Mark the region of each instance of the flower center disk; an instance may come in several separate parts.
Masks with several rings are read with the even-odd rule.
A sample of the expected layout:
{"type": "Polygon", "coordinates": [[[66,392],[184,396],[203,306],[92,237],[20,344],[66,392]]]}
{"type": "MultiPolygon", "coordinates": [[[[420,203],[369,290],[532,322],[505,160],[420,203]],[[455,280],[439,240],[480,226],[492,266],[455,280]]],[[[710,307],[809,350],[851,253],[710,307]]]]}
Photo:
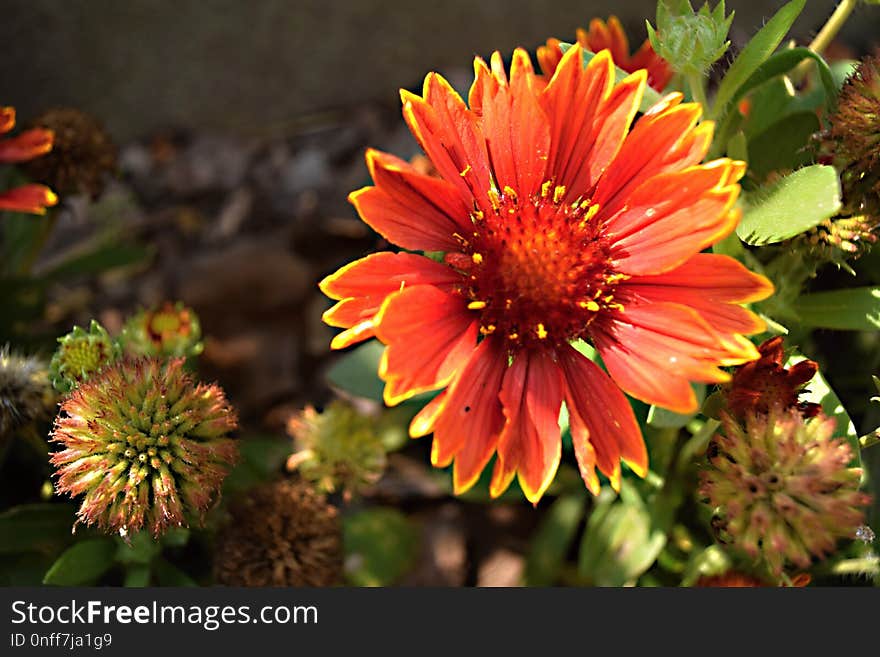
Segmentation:
{"type": "Polygon", "coordinates": [[[503,337],[511,349],[559,346],[587,336],[589,326],[599,313],[620,308],[614,299],[614,288],[623,277],[611,268],[610,249],[594,218],[600,207],[583,199],[565,203],[566,188],[545,182],[539,195],[521,200],[509,186],[502,193],[490,192],[488,210],[475,210],[471,216],[474,227],[473,234],[461,238],[464,254],[448,254],[447,261],[467,275],[466,297],[470,299],[469,308],[481,312],[480,330],[485,335],[495,334],[503,337]]]}

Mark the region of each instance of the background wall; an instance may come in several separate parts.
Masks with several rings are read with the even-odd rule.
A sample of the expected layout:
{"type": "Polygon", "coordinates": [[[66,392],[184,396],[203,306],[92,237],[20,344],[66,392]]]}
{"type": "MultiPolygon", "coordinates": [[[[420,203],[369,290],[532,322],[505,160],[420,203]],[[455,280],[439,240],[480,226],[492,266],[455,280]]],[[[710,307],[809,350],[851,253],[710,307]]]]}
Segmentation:
{"type": "MultiPolygon", "coordinates": [[[[270,131],[295,117],[367,99],[395,100],[397,87],[415,85],[428,69],[468,68],[473,53],[508,52],[517,45],[534,47],[550,36],[573,37],[575,28],[595,16],[619,15],[634,36],[644,37],[644,16],[653,16],[654,0],[555,0],[551,2],[496,0],[457,0],[414,2],[410,0],[262,0],[255,2],[237,0],[4,0],[0,34],[0,98],[26,116],[58,104],[73,104],[101,117],[118,138],[131,138],[165,126],[205,128],[237,132],[270,131]]],[[[734,37],[755,31],[783,1],[732,1],[736,13],[734,37]]],[[[795,33],[807,38],[833,10],[834,0],[811,0],[795,27],[795,33]]],[[[846,38],[855,44],[880,28],[856,17],[848,23],[846,38]]]]}

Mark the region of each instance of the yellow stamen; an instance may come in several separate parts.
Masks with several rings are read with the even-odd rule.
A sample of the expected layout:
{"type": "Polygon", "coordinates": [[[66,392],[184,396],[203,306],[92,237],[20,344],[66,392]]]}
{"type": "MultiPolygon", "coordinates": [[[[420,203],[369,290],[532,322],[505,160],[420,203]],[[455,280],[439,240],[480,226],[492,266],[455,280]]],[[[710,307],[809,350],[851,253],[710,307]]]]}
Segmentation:
{"type": "Polygon", "coordinates": [[[487,303],[484,301],[473,301],[468,304],[467,308],[471,310],[480,310],[486,307],[487,303]]]}
{"type": "Polygon", "coordinates": [[[495,189],[489,189],[488,194],[489,200],[492,207],[496,212],[500,209],[500,197],[498,193],[495,189]]]}
{"type": "Polygon", "coordinates": [[[599,304],[592,300],[587,301],[581,301],[577,303],[582,308],[586,309],[592,312],[597,312],[600,308],[599,304]]]}
{"type": "Polygon", "coordinates": [[[509,334],[508,337],[511,341],[514,341],[518,339],[519,337],[518,333],[514,332],[513,332],[509,334]]]}
{"type": "Polygon", "coordinates": [[[547,339],[548,333],[542,323],[538,323],[536,332],[539,339],[547,339]]]}
{"type": "Polygon", "coordinates": [[[565,195],[566,191],[566,186],[556,186],[554,190],[553,198],[553,202],[559,204],[565,195]]]}
{"type": "Polygon", "coordinates": [[[580,222],[582,226],[586,225],[599,211],[599,205],[595,204],[591,205],[580,222]]]}
{"type": "Polygon", "coordinates": [[[483,256],[479,253],[474,253],[472,256],[473,263],[478,265],[482,263],[483,261],[483,256]]]}
{"type": "Polygon", "coordinates": [[[480,328],[480,332],[485,335],[493,334],[497,327],[491,324],[485,327],[481,326],[480,328]]]}
{"type": "Polygon", "coordinates": [[[504,186],[503,191],[505,196],[516,202],[518,197],[514,189],[509,186],[504,186]]]}
{"type": "Polygon", "coordinates": [[[472,169],[471,165],[469,164],[458,174],[462,177],[465,177],[472,169]]]}
{"type": "Polygon", "coordinates": [[[551,187],[552,187],[552,182],[548,180],[543,183],[541,189],[541,197],[546,198],[549,196],[551,187]]]}
{"type": "Polygon", "coordinates": [[[483,212],[479,210],[475,210],[471,215],[472,219],[476,221],[480,221],[484,218],[484,214],[483,212]]]}

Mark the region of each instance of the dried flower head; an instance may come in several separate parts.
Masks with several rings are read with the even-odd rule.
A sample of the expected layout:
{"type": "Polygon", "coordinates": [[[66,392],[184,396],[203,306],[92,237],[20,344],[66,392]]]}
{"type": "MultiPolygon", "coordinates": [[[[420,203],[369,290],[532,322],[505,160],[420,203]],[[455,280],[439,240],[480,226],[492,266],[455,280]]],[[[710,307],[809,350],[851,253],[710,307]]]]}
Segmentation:
{"type": "Polygon", "coordinates": [[[123,348],[127,354],[137,356],[176,357],[190,357],[198,355],[203,350],[202,335],[199,321],[196,313],[181,302],[173,303],[169,301],[148,310],[141,310],[127,321],[120,337],[123,348]]]}
{"type": "Polygon", "coordinates": [[[878,239],[878,228],[880,228],[880,216],[858,215],[847,217],[834,217],[825,219],[812,229],[792,240],[792,247],[807,256],[822,262],[834,263],[845,267],[845,260],[859,257],[869,250],[878,239]]]}
{"type": "Polygon", "coordinates": [[[716,511],[723,540],[756,561],[764,563],[775,576],[780,576],[787,562],[801,568],[808,568],[814,559],[823,559],[834,553],[839,539],[852,539],[864,521],[863,507],[870,502],[869,496],[858,490],[862,469],[849,466],[854,454],[845,439],[833,438],[835,421],[823,415],[805,420],[798,411],[775,408],[769,413],[748,416],[743,426],[726,413],[723,417],[723,432],[716,435],[709,447],[709,467],[702,471],[700,491],[716,511]]]}
{"type": "Polygon", "coordinates": [[[116,362],[77,387],[63,402],[51,439],[64,447],[50,458],[57,469],[57,492],[84,497],[78,513],[80,522],[125,535],[147,527],[155,536],[171,525],[184,525],[205,512],[237,458],[237,443],[227,435],[238,426],[236,416],[219,387],[198,383],[183,368],[184,360],[127,359],[116,362]]]}
{"type": "Polygon", "coordinates": [[[341,490],[350,496],[364,486],[375,482],[382,474],[386,465],[386,451],[378,431],[377,418],[365,414],[346,402],[336,399],[321,414],[312,407],[307,408],[288,422],[288,432],[294,437],[297,451],[288,461],[288,468],[298,470],[303,478],[313,483],[321,492],[330,493],[341,490]]]}
{"type": "Polygon", "coordinates": [[[799,397],[804,392],[804,388],[818,370],[818,365],[812,360],[802,360],[788,369],[783,365],[785,357],[783,339],[780,335],[766,341],[759,346],[760,358],[737,368],[727,390],[727,408],[735,417],[742,419],[757,414],[765,414],[775,407],[783,409],[797,409],[805,417],[813,417],[822,410],[819,404],[801,401],[799,397]]]}
{"type": "Polygon", "coordinates": [[[70,333],[58,339],[59,345],[50,361],[50,378],[52,383],[59,392],[68,392],[117,359],[120,354],[120,348],[116,341],[111,338],[105,328],[92,319],[88,332],[76,325],[70,333]]]}
{"type": "Polygon", "coordinates": [[[869,214],[880,218],[880,56],[874,56],[863,60],[856,70],[847,80],[842,88],[837,111],[830,118],[831,127],[824,136],[821,147],[822,155],[842,171],[841,179],[845,204],[856,214],[869,214]]]}
{"type": "Polygon", "coordinates": [[[280,481],[255,489],[230,506],[231,520],[218,537],[214,561],[215,578],[218,583],[231,586],[307,586],[311,587],[328,586],[341,582],[343,570],[342,530],[338,511],[304,482],[280,481]]]}
{"type": "MultiPolygon", "coordinates": [[[[22,132],[14,137],[0,138],[0,164],[24,162],[44,155],[52,149],[54,135],[50,130],[40,129],[33,129],[22,132]]],[[[28,184],[4,191],[0,191],[0,211],[4,210],[36,214],[44,214],[47,207],[57,205],[58,199],[54,192],[44,185],[34,184],[28,184]]],[[[10,132],[15,126],[17,116],[13,107],[0,107],[0,135],[10,132]]]]}
{"type": "Polygon", "coordinates": [[[5,439],[20,427],[34,421],[49,418],[50,409],[54,403],[54,392],[49,382],[46,364],[36,357],[25,357],[11,351],[8,345],[0,349],[0,439],[5,439]]]}
{"type": "Polygon", "coordinates": [[[45,113],[33,121],[33,125],[51,131],[55,137],[53,150],[46,156],[28,163],[25,169],[31,178],[47,183],[62,194],[88,193],[93,198],[98,196],[104,188],[106,178],[116,170],[117,147],[96,119],[83,111],[73,108],[56,108],[45,113]]]}

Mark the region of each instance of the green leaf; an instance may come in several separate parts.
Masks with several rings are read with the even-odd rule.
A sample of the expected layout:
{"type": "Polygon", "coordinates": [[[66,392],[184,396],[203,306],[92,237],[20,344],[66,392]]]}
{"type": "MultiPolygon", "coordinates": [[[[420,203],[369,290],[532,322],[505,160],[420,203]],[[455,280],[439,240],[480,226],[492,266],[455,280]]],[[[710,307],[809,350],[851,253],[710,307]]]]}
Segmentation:
{"type": "Polygon", "coordinates": [[[384,346],[376,340],[371,340],[342,355],[330,369],[327,373],[327,378],[330,384],[352,395],[379,401],[383,400],[384,384],[378,375],[378,367],[384,346]]]}
{"type": "Polygon", "coordinates": [[[127,568],[124,581],[124,586],[131,588],[141,588],[149,586],[151,577],[151,569],[149,565],[141,564],[133,564],[127,568]]]}
{"type": "Polygon", "coordinates": [[[0,586],[4,587],[15,586],[38,586],[42,585],[44,575],[55,560],[53,556],[43,553],[34,552],[18,554],[6,555],[0,561],[0,586]]]}
{"type": "Polygon", "coordinates": [[[715,99],[715,115],[720,116],[737,91],[768,58],[779,45],[789,30],[794,21],[804,8],[806,0],[793,0],[781,8],[772,19],[764,25],[745,46],[729,68],[718,89],[715,99]]]}
{"type": "Polygon", "coordinates": [[[800,296],[794,303],[793,308],[800,320],[807,326],[830,329],[875,331],[880,328],[880,287],[862,287],[812,293],[800,296]]]}
{"type": "Polygon", "coordinates": [[[153,250],[138,245],[112,243],[83,254],[75,254],[55,265],[48,270],[41,272],[42,276],[48,279],[65,279],[73,276],[90,275],[98,274],[112,269],[146,262],[153,254],[153,250]]]}
{"type": "Polygon", "coordinates": [[[114,565],[114,557],[116,553],[116,546],[113,540],[109,538],[95,538],[76,543],[63,553],[54,563],[44,577],[43,584],[66,586],[74,586],[92,584],[114,565]]]}
{"type": "Polygon", "coordinates": [[[124,564],[149,564],[161,551],[161,545],[158,541],[153,539],[149,531],[141,531],[130,535],[130,543],[127,543],[121,539],[117,539],[118,545],[116,556],[117,561],[124,564]]]}
{"type": "MultiPolygon", "coordinates": [[[[639,109],[640,112],[645,112],[662,99],[661,94],[646,84],[639,109]]],[[[631,74],[615,66],[615,82],[618,83],[627,77],[631,74]]],[[[582,48],[583,54],[583,62],[585,66],[591,61],[596,54],[585,48],[582,48]]],[[[560,43],[560,50],[564,53],[574,44],[560,43]]]]}
{"type": "Polygon", "coordinates": [[[363,510],[343,518],[343,529],[346,577],[349,584],[356,586],[386,586],[395,583],[412,567],[418,552],[420,541],[419,532],[405,515],[393,508],[373,508],[363,510]]]}
{"type": "Polygon", "coordinates": [[[749,172],[761,178],[773,171],[792,170],[813,162],[813,154],[808,146],[810,137],[822,128],[815,112],[799,112],[785,117],[769,126],[766,130],[755,136],[748,143],[748,152],[749,172]]]}
{"type": "Polygon", "coordinates": [[[557,582],[565,562],[566,555],[575,537],[576,531],[585,513],[585,492],[581,490],[557,498],[547,511],[532,538],[527,556],[524,576],[526,584],[530,586],[550,586],[557,582]]]}
{"type": "Polygon", "coordinates": [[[603,489],[589,518],[580,548],[578,573],[588,582],[597,586],[621,586],[632,583],[653,564],[666,542],[666,537],[663,532],[652,528],[650,514],[633,492],[629,495],[616,500],[609,491],[603,489]]]}
{"type": "MultiPolygon", "coordinates": [[[[833,107],[838,87],[831,69],[822,57],[805,47],[798,47],[784,50],[771,56],[753,72],[745,82],[738,88],[728,104],[728,110],[749,92],[764,83],[791,70],[804,59],[813,59],[817,65],[820,79],[825,93],[825,102],[828,108],[833,107]]],[[[723,115],[719,112],[719,116],[723,115]]]]}
{"type": "Polygon", "coordinates": [[[35,552],[56,553],[74,541],[71,529],[76,519],[73,507],[67,504],[53,504],[46,503],[23,505],[11,508],[0,515],[0,554],[8,554],[20,552],[35,552]]]}
{"type": "Polygon", "coordinates": [[[192,578],[175,565],[162,558],[154,560],[153,567],[159,586],[184,587],[197,587],[198,583],[192,578]]]}
{"type": "MultiPolygon", "coordinates": [[[[689,414],[679,414],[657,406],[652,405],[649,410],[647,421],[649,425],[659,428],[679,428],[684,426],[700,411],[695,411],[689,414]]],[[[697,398],[698,405],[702,403],[706,395],[706,385],[702,383],[692,383],[691,385],[697,398]]]]}
{"type": "Polygon", "coordinates": [[[841,192],[837,173],[832,166],[814,165],[799,170],[771,185],[760,189],[744,197],[742,219],[736,231],[740,238],[751,245],[761,245],[779,242],[806,231],[837,212],[841,206],[841,192]]]}

